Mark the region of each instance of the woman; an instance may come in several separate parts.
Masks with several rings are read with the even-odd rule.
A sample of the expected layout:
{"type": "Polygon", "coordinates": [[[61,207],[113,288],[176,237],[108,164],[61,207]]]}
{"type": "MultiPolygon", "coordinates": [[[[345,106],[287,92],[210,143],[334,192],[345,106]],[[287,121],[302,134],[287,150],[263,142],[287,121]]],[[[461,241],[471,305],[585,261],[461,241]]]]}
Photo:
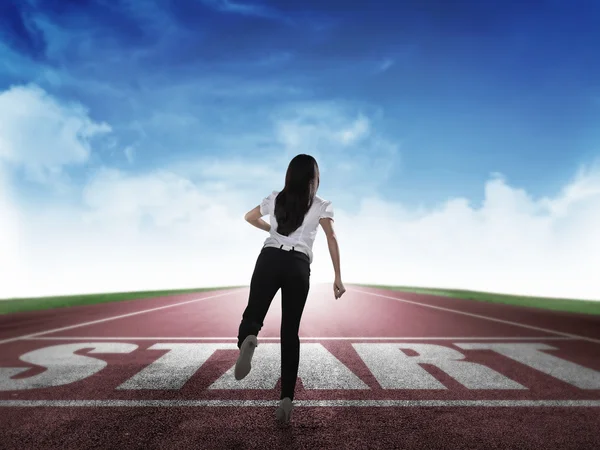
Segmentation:
{"type": "Polygon", "coordinates": [[[345,288],[341,280],[339,250],[333,227],[333,211],[331,203],[316,195],[319,184],[319,169],[316,161],[312,156],[301,154],[292,159],[286,173],[285,186],[281,192],[274,191],[257,206],[246,214],[245,220],[257,227],[270,233],[258,257],[251,280],[249,299],[239,328],[237,345],[240,352],[235,368],[235,378],[240,381],[250,372],[252,356],[257,345],[257,337],[273,298],[280,288],[282,301],[281,344],[281,395],[276,414],[278,420],[285,423],[289,422],[292,408],[299,364],[300,344],[298,333],[302,314],[309,291],[310,267],[313,257],[312,248],[319,223],[326,235],[335,273],[333,288],[336,300],[344,294],[345,288]],[[270,215],[270,225],[260,218],[266,215],[270,215]]]}

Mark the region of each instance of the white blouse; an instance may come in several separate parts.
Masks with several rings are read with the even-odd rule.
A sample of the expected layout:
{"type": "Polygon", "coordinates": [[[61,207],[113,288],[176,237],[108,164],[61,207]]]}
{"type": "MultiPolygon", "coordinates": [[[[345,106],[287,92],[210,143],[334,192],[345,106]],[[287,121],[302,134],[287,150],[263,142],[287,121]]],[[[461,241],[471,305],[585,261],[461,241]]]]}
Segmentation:
{"type": "Polygon", "coordinates": [[[274,214],[276,197],[280,191],[273,191],[268,197],[264,198],[260,205],[260,212],[262,216],[270,215],[270,222],[271,228],[269,237],[265,240],[264,245],[278,245],[294,246],[295,250],[303,252],[308,255],[311,263],[313,259],[313,254],[312,249],[320,219],[325,218],[329,218],[333,220],[334,213],[331,201],[325,200],[317,195],[315,197],[312,205],[299,228],[288,236],[281,235],[275,231],[278,225],[274,214]]]}

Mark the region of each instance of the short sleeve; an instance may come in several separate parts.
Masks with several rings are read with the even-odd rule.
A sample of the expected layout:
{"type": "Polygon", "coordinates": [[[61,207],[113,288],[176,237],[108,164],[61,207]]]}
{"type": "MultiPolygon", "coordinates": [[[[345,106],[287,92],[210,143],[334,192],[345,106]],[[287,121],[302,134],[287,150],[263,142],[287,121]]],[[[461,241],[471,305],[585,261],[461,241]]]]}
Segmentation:
{"type": "Polygon", "coordinates": [[[322,205],[321,204],[321,209],[319,219],[326,218],[334,219],[334,215],[332,203],[331,201],[324,201],[322,205]]]}
{"type": "Polygon", "coordinates": [[[262,216],[268,215],[272,215],[273,214],[272,207],[273,203],[274,205],[274,200],[278,192],[274,191],[271,194],[263,199],[260,205],[260,212],[262,216]]]}

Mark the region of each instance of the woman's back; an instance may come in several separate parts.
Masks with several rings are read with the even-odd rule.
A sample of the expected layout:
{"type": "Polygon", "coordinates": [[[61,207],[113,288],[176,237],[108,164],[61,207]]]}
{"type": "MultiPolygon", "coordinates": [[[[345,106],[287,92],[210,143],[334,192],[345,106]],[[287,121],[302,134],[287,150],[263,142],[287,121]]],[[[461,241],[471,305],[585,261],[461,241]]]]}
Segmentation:
{"type": "Polygon", "coordinates": [[[281,191],[272,191],[272,193],[261,202],[260,211],[262,215],[269,215],[271,228],[269,237],[265,240],[264,244],[292,246],[300,251],[304,251],[309,256],[311,263],[313,258],[313,246],[319,224],[321,219],[326,218],[333,219],[333,209],[331,201],[326,200],[315,194],[312,204],[304,216],[299,226],[286,236],[278,232],[279,224],[274,213],[278,196],[281,191]]]}

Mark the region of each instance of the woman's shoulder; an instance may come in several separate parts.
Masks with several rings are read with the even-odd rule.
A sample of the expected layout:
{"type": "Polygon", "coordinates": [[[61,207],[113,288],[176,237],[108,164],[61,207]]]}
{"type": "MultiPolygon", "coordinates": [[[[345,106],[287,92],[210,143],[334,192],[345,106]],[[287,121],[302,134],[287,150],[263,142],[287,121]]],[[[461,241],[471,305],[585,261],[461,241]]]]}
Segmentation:
{"type": "Polygon", "coordinates": [[[319,205],[328,204],[332,202],[316,194],[314,198],[315,200],[314,204],[315,203],[319,205]]]}

